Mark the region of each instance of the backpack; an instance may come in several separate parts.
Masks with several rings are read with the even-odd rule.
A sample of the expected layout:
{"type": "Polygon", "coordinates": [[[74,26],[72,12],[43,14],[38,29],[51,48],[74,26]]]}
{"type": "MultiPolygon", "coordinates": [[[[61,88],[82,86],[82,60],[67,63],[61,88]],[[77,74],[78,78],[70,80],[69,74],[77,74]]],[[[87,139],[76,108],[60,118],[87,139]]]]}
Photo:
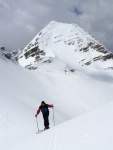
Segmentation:
{"type": "Polygon", "coordinates": [[[43,115],[45,115],[49,113],[49,110],[47,104],[44,106],[40,106],[41,111],[43,115]]]}

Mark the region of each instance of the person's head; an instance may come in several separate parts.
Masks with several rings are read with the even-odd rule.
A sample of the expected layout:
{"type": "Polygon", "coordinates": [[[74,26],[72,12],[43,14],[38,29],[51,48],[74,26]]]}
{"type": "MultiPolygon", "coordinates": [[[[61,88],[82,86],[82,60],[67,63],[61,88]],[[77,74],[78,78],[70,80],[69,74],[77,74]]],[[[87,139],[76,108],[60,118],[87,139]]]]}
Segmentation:
{"type": "Polygon", "coordinates": [[[43,106],[46,104],[43,100],[41,103],[42,107],[43,106]]]}

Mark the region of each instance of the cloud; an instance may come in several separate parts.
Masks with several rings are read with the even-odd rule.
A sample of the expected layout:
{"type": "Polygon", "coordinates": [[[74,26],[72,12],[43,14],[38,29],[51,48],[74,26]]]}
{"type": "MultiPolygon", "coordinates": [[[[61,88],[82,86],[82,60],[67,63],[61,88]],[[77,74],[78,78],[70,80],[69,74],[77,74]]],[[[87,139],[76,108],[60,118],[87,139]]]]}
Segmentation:
{"type": "Polygon", "coordinates": [[[68,0],[70,1],[64,0],[22,0],[24,1],[16,0],[17,1],[12,0],[8,1],[9,0],[0,0],[0,17],[1,15],[0,22],[0,42],[5,45],[7,49],[11,49],[24,48],[41,29],[50,22],[50,21],[55,20],[60,22],[73,23],[77,24],[89,32],[104,45],[110,50],[113,51],[113,18],[113,1],[111,0],[105,1],[107,0],[68,0]]]}

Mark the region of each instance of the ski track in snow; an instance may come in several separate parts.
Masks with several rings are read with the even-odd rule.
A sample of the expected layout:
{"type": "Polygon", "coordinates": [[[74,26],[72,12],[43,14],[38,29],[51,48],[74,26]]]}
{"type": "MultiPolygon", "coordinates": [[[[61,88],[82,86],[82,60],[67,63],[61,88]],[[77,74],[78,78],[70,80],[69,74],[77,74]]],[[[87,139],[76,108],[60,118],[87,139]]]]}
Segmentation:
{"type": "Polygon", "coordinates": [[[57,150],[57,128],[56,130],[52,132],[50,137],[48,145],[48,149],[46,150],[57,150]]]}

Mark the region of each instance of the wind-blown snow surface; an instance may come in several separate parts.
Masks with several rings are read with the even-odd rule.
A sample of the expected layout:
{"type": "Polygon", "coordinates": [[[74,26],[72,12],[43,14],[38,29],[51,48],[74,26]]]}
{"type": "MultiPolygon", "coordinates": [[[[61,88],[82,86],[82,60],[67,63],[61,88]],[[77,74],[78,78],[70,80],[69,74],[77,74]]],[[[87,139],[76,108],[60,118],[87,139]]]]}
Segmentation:
{"type": "MultiPolygon", "coordinates": [[[[113,130],[111,126],[113,126],[112,117],[111,113],[113,113],[113,108],[111,104],[100,110],[92,112],[93,108],[100,108],[100,106],[113,102],[113,85],[108,82],[101,82],[86,76],[76,71],[74,74],[65,74],[62,72],[46,72],[30,71],[15,64],[10,61],[6,60],[4,57],[0,56],[0,149],[5,150],[11,150],[15,149],[24,150],[46,149],[51,150],[70,149],[84,149],[88,150],[89,147],[93,149],[96,145],[94,144],[100,144],[104,143],[105,147],[98,148],[106,150],[109,143],[105,143],[105,141],[110,142],[110,149],[112,146],[111,141],[108,141],[109,133],[110,131],[110,138],[113,138],[113,130]],[[36,120],[34,116],[39,105],[42,100],[46,101],[47,103],[54,104],[56,126],[45,132],[36,136],[37,127],[36,129],[36,120]],[[69,120],[69,121],[61,125],[59,124],[69,120]],[[74,117],[81,115],[83,116],[77,118],[74,117]],[[87,112],[90,114],[82,115],[87,112]],[[71,120],[70,119],[74,118],[76,119],[71,120]],[[103,140],[97,139],[99,138],[103,140]]],[[[41,129],[43,129],[43,121],[41,113],[38,117],[39,127],[41,129]]],[[[54,126],[53,125],[52,114],[52,109],[50,109],[50,127],[54,126]]]]}

